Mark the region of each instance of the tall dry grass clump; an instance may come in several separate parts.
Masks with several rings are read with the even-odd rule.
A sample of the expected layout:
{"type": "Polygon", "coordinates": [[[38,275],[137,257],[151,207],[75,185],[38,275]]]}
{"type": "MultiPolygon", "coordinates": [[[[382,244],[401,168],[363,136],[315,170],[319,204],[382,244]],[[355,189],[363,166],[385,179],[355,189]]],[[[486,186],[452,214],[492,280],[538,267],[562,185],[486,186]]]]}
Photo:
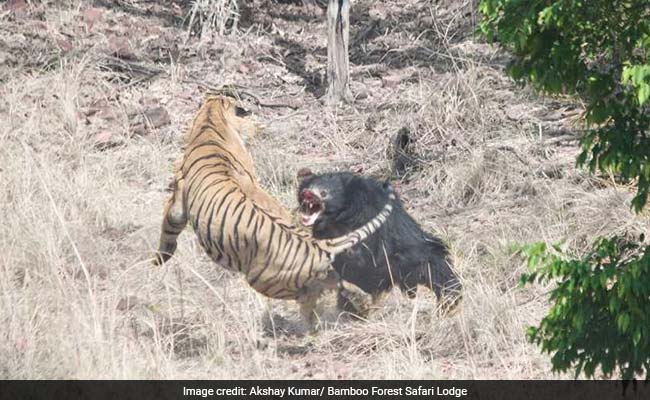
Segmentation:
{"type": "Polygon", "coordinates": [[[236,34],[239,20],[239,6],[237,0],[192,0],[191,7],[187,15],[188,34],[196,34],[202,38],[211,37],[214,33],[222,36],[228,33],[236,34]]]}

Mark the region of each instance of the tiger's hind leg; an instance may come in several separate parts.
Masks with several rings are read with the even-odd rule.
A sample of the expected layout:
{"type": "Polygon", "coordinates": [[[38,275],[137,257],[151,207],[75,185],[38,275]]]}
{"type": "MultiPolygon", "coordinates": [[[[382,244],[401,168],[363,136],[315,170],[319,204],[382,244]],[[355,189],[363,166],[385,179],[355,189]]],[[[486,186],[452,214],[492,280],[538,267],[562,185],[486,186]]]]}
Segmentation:
{"type": "Polygon", "coordinates": [[[315,314],[315,310],[319,296],[320,298],[321,291],[313,291],[309,294],[304,297],[297,300],[299,304],[300,308],[300,313],[303,321],[307,326],[309,333],[312,334],[317,331],[317,319],[315,314]]]}
{"type": "Polygon", "coordinates": [[[332,276],[328,276],[328,278],[308,288],[305,293],[296,299],[300,307],[300,312],[302,319],[307,326],[308,331],[312,334],[316,332],[318,320],[315,311],[318,300],[325,290],[335,288],[337,277],[332,276]]]}
{"type": "Polygon", "coordinates": [[[264,332],[271,333],[274,337],[276,334],[276,329],[272,305],[272,299],[263,295],[256,291],[255,293],[257,298],[263,309],[261,322],[264,332]]]}
{"type": "Polygon", "coordinates": [[[372,310],[371,302],[373,306],[375,297],[370,295],[357,286],[347,281],[342,280],[338,283],[337,290],[337,308],[341,311],[346,312],[356,317],[363,318],[367,318],[372,310]]]}
{"type": "MultiPolygon", "coordinates": [[[[326,290],[332,290],[336,288],[340,278],[336,272],[330,268],[325,268],[321,267],[317,268],[320,272],[316,274],[316,279],[312,281],[303,288],[303,291],[296,299],[300,307],[300,312],[302,319],[307,325],[309,332],[313,334],[317,331],[317,320],[315,310],[318,300],[326,290]]],[[[325,265],[329,266],[329,261],[325,265]]]]}
{"type": "Polygon", "coordinates": [[[172,257],[177,247],[177,238],[186,226],[188,221],[183,200],[184,179],[178,177],[172,184],[172,195],[167,201],[164,212],[158,250],[154,256],[153,263],[156,265],[161,265],[172,257]]]}

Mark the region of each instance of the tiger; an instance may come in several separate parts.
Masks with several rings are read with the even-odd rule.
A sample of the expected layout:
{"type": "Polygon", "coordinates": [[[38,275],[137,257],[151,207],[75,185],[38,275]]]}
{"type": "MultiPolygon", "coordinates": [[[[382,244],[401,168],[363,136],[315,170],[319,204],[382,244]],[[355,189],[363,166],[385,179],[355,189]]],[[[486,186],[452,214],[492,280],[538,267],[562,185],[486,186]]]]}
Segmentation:
{"type": "Polygon", "coordinates": [[[365,225],[343,236],[322,240],[315,240],[310,231],[293,223],[293,215],[259,186],[252,158],[246,150],[242,135],[246,133],[253,135],[257,129],[246,117],[249,113],[230,97],[207,94],[184,140],[184,155],[175,163],[173,180],[170,188],[172,193],[165,205],[159,244],[153,258],[154,265],[161,265],[171,258],[177,248],[177,238],[189,222],[198,238],[200,244],[211,259],[227,269],[240,272],[252,288],[268,298],[298,301],[301,317],[313,330],[314,326],[314,309],[322,291],[336,288],[340,280],[332,266],[335,257],[365,239],[380,228],[393,210],[394,192],[392,186],[387,189],[387,201],[382,210],[365,225]]]}

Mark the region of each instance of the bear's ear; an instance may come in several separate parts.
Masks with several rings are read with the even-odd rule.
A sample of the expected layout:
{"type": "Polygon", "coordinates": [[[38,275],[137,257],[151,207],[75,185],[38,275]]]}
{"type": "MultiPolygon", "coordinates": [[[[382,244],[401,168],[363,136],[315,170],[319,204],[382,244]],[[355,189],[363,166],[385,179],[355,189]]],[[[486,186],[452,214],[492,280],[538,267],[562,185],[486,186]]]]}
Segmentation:
{"type": "Polygon", "coordinates": [[[382,185],[382,188],[387,192],[395,192],[395,190],[394,188],[388,179],[386,179],[382,185]]]}
{"type": "Polygon", "coordinates": [[[312,171],[308,168],[301,168],[297,173],[297,177],[299,181],[301,181],[310,176],[313,175],[312,171]]]}
{"type": "Polygon", "coordinates": [[[342,184],[344,185],[348,185],[352,182],[357,178],[359,178],[359,176],[353,173],[345,173],[340,175],[340,182],[344,183],[342,184]]]}

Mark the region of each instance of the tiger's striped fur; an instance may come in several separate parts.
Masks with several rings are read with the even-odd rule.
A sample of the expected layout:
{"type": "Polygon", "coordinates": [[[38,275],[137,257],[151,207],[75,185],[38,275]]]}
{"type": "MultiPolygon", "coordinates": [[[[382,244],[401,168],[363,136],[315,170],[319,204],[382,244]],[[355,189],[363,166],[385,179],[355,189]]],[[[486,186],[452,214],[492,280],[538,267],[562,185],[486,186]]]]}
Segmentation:
{"type": "Polygon", "coordinates": [[[241,272],[252,287],[260,293],[271,298],[297,300],[301,306],[301,313],[308,322],[312,322],[314,306],[322,291],[336,286],[338,278],[331,265],[336,255],[352,247],[376,231],[391,213],[395,196],[390,188],[385,208],[366,225],[344,236],[326,240],[315,240],[309,231],[295,226],[289,213],[279,202],[264,191],[258,184],[251,157],[245,149],[241,134],[253,125],[239,114],[240,109],[232,98],[220,96],[208,96],[200,109],[186,138],[184,156],[176,167],[171,196],[166,204],[158,251],[153,262],[159,265],[169,259],[176,249],[178,236],[189,222],[197,235],[201,245],[213,260],[228,269],[241,272]]]}

